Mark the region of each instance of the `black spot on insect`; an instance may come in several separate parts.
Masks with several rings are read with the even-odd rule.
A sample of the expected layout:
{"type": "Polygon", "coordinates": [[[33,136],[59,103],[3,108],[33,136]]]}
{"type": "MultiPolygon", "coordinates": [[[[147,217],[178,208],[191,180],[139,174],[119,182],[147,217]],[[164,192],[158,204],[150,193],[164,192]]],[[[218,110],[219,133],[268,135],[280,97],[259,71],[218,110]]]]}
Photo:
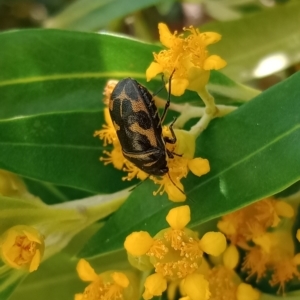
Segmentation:
{"type": "Polygon", "coordinates": [[[118,82],[111,95],[109,105],[109,109],[112,121],[116,130],[117,135],[121,145],[123,154],[126,159],[145,172],[151,175],[161,176],[169,172],[167,164],[167,155],[173,157],[171,153],[166,149],[165,143],[176,143],[176,137],[172,128],[173,122],[170,127],[172,138],[164,138],[162,135],[162,122],[169,106],[170,98],[170,90],[168,99],[161,119],[159,116],[153,97],[145,87],[141,85],[135,80],[131,78],[127,78],[118,82]]]}

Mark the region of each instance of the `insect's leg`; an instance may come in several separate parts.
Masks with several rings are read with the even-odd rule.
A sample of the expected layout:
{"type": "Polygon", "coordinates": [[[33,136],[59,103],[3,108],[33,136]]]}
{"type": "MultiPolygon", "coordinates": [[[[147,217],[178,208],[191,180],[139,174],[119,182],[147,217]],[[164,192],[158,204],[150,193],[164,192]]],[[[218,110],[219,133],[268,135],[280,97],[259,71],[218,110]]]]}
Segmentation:
{"type": "Polygon", "coordinates": [[[166,143],[175,144],[177,140],[175,133],[173,129],[173,126],[176,120],[176,118],[175,116],[172,122],[169,127],[169,129],[171,133],[172,137],[171,138],[169,137],[163,137],[163,138],[166,143]]]}
{"type": "Polygon", "coordinates": [[[170,151],[167,149],[166,148],[166,152],[169,158],[174,158],[174,153],[170,151]]]}
{"type": "Polygon", "coordinates": [[[163,123],[166,116],[167,111],[170,105],[171,88],[171,82],[173,75],[175,71],[175,68],[170,76],[168,81],[169,85],[168,98],[162,115],[160,119],[160,122],[158,126],[161,126],[162,122],[163,123]]]}

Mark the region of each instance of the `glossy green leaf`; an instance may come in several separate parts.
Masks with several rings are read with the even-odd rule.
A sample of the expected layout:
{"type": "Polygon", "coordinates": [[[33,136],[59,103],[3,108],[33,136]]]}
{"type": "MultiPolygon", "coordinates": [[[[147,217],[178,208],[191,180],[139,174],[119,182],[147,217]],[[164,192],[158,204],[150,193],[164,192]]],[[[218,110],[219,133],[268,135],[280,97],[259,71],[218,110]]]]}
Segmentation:
{"type": "Polygon", "coordinates": [[[233,21],[209,23],[201,27],[201,31],[212,31],[219,32],[222,36],[222,40],[210,47],[212,53],[217,54],[224,58],[229,64],[222,70],[225,74],[238,81],[244,82],[253,78],[265,76],[284,69],[293,64],[299,62],[300,32],[297,28],[300,18],[300,1],[289,1],[288,3],[264,10],[262,12],[255,14],[233,21]],[[265,68],[262,67],[265,62],[265,68]]]}
{"type": "MultiPolygon", "coordinates": [[[[211,171],[200,179],[190,174],[184,184],[188,200],[185,202],[191,207],[192,219],[190,226],[195,226],[242,207],[255,201],[279,192],[300,179],[300,106],[299,73],[266,91],[237,110],[223,118],[214,120],[197,140],[196,156],[206,158],[210,161],[211,171]]],[[[167,226],[165,217],[169,209],[176,206],[165,197],[152,197],[152,191],[158,188],[147,181],[135,190],[123,205],[88,243],[80,254],[85,257],[97,255],[122,248],[126,236],[133,231],[145,230],[153,234],[167,226]]]]}
{"type": "Polygon", "coordinates": [[[145,0],[141,1],[121,0],[77,0],[68,6],[61,12],[47,20],[44,25],[45,27],[77,30],[84,31],[94,31],[104,27],[117,18],[122,18],[141,9],[154,5],[160,2],[162,0],[145,0]]]}

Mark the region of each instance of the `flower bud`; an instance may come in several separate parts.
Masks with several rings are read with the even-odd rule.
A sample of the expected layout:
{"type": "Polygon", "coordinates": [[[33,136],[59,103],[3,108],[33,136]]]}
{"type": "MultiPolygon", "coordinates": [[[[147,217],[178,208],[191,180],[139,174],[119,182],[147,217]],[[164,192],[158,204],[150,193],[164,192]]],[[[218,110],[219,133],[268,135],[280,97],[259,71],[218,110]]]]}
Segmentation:
{"type": "Polygon", "coordinates": [[[6,264],[13,268],[25,270],[31,272],[35,271],[38,267],[41,261],[44,251],[44,238],[39,232],[39,231],[32,227],[23,225],[17,225],[9,229],[2,235],[1,240],[1,244],[0,251],[1,257],[6,264]]]}

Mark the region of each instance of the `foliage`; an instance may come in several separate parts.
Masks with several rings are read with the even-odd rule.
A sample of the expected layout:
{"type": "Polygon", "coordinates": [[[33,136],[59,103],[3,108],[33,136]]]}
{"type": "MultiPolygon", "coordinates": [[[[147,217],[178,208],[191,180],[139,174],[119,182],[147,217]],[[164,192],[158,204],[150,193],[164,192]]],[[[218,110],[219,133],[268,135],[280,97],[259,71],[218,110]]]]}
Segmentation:
{"type": "MultiPolygon", "coordinates": [[[[139,25],[139,10],[155,5],[161,10],[162,1],[115,1],[77,0],[56,15],[48,17],[43,26],[56,28],[24,29],[0,32],[1,53],[0,58],[0,168],[19,175],[36,198],[0,194],[1,235],[11,226],[19,224],[42,226],[51,237],[46,238],[46,258],[37,271],[29,275],[21,271],[9,269],[4,265],[0,268],[0,298],[16,300],[23,296],[38,300],[52,299],[55,289],[55,299],[73,299],[75,293],[84,289],[75,272],[77,258],[89,258],[99,272],[108,269],[129,268],[123,245],[126,236],[132,232],[143,230],[153,234],[168,226],[165,217],[170,209],[179,205],[168,200],[167,194],[152,196],[158,187],[148,180],[131,190],[138,181],[122,181],[123,172],[99,161],[105,146],[93,134],[105,124],[104,115],[103,92],[106,82],[111,79],[134,78],[153,92],[159,90],[162,84],[160,77],[146,83],[145,71],[153,59],[152,53],[163,49],[156,43],[150,43],[112,34],[91,32],[101,28],[112,28],[116,18],[120,19],[130,13],[135,14],[139,25]]],[[[239,19],[213,22],[204,25],[201,31],[216,31],[222,34],[222,41],[210,48],[211,52],[223,56],[229,64],[223,71],[212,71],[208,86],[218,105],[235,105],[238,109],[223,117],[212,120],[206,130],[197,138],[195,155],[209,160],[211,172],[199,178],[190,173],[183,182],[188,204],[191,209],[191,220],[189,227],[201,232],[216,228],[216,219],[259,200],[279,193],[294,185],[292,196],[298,192],[297,183],[300,179],[300,108],[299,71],[262,92],[251,87],[249,81],[279,71],[300,63],[298,52],[300,41],[299,30],[294,29],[300,16],[300,4],[296,0],[267,9],[252,1],[257,10],[248,13],[243,0],[238,8],[229,0],[227,6],[229,16],[238,14],[239,19]],[[279,58],[279,67],[261,75],[256,72],[267,57],[279,58]]],[[[203,106],[195,92],[188,91],[181,97],[170,97],[173,104],[203,106]]],[[[297,293],[300,284],[296,281],[285,289],[297,293]]],[[[214,6],[203,0],[208,13],[214,6]]],[[[186,126],[195,125],[198,119],[192,118],[186,126]]],[[[167,92],[160,92],[159,97],[167,99],[167,92]]],[[[171,111],[169,117],[178,114],[171,111]]]]}

